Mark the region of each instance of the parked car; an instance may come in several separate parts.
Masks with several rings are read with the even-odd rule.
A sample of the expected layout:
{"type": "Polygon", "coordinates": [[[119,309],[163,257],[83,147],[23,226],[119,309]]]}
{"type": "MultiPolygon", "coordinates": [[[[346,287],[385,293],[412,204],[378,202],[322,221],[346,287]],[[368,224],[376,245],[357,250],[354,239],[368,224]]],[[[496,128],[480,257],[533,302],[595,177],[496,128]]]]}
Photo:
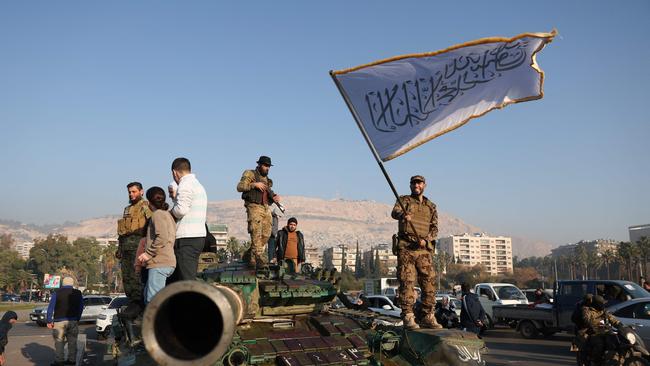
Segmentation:
{"type": "Polygon", "coordinates": [[[494,318],[492,309],[496,305],[509,305],[513,306],[518,305],[527,305],[528,301],[526,297],[520,289],[513,285],[508,283],[480,283],[475,286],[475,293],[479,296],[479,300],[487,316],[487,326],[491,328],[494,323],[494,318]]]}
{"type": "Polygon", "coordinates": [[[624,324],[634,327],[639,335],[643,340],[646,345],[650,345],[650,297],[643,298],[638,298],[614,305],[608,309],[616,318],[624,324]]]}
{"type": "MultiPolygon", "coordinates": [[[[110,296],[93,295],[89,295],[83,297],[84,303],[84,307],[80,321],[95,321],[104,307],[110,303],[112,299],[110,296]]],[[[48,306],[36,307],[30,314],[30,319],[35,322],[40,326],[46,326],[47,322],[46,315],[47,317],[47,310],[48,306]]]]}
{"type": "Polygon", "coordinates": [[[97,295],[89,295],[83,297],[84,304],[84,308],[81,317],[80,321],[84,322],[87,321],[95,321],[99,315],[104,309],[103,308],[110,303],[113,299],[109,296],[97,295]]]}
{"type": "Polygon", "coordinates": [[[375,312],[392,317],[397,317],[398,319],[401,315],[401,309],[394,304],[387,296],[379,295],[370,295],[365,297],[369,302],[368,306],[371,311],[375,312]]]}
{"type": "Polygon", "coordinates": [[[117,310],[123,306],[128,305],[128,297],[124,295],[113,298],[108,306],[103,306],[103,309],[97,317],[96,324],[96,330],[99,335],[105,338],[107,338],[110,332],[113,316],[117,314],[117,310]]]}
{"type": "Polygon", "coordinates": [[[43,306],[45,307],[38,307],[36,308],[29,314],[30,320],[34,321],[37,325],[42,327],[46,326],[47,322],[46,316],[47,314],[47,306],[43,306]]]}
{"type": "Polygon", "coordinates": [[[20,300],[21,300],[19,295],[11,294],[3,294],[2,297],[2,302],[20,302],[20,300]]]}
{"type": "Polygon", "coordinates": [[[634,282],[615,280],[571,280],[571,281],[558,281],[553,304],[545,304],[549,306],[530,308],[526,306],[493,306],[493,312],[495,321],[513,324],[523,337],[532,338],[541,333],[548,336],[560,331],[573,331],[574,327],[571,316],[578,302],[587,294],[597,294],[605,297],[607,301],[605,305],[608,310],[617,309],[621,309],[625,306],[621,303],[629,299],[648,298],[648,292],[634,282]]]}

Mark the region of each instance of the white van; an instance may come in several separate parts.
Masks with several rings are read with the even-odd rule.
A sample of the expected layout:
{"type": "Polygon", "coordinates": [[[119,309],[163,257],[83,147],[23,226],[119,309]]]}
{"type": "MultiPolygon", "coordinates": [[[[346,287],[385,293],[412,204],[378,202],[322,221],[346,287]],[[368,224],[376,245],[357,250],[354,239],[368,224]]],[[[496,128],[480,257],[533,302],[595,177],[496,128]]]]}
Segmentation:
{"type": "Polygon", "coordinates": [[[508,283],[480,283],[475,286],[474,291],[479,297],[480,302],[488,318],[488,326],[492,326],[493,313],[491,308],[495,305],[527,305],[528,301],[523,292],[518,288],[512,284],[508,283]]]}

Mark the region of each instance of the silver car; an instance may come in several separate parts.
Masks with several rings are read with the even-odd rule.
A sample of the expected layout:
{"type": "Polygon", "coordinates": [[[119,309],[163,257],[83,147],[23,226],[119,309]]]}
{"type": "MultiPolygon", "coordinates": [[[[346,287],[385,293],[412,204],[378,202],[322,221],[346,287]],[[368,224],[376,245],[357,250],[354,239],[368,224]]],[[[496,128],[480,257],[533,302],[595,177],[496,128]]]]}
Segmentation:
{"type": "Polygon", "coordinates": [[[393,317],[400,318],[401,314],[401,309],[394,304],[387,296],[379,295],[370,295],[365,297],[368,301],[368,309],[375,312],[388,316],[393,317]]]}
{"type": "Polygon", "coordinates": [[[639,335],[643,340],[646,345],[650,345],[650,297],[643,297],[630,300],[608,307],[607,310],[611,313],[620,321],[624,324],[634,327],[639,335]]]}
{"type": "MultiPolygon", "coordinates": [[[[95,321],[99,315],[103,310],[104,307],[110,303],[112,299],[110,296],[94,295],[88,295],[83,297],[84,307],[80,321],[95,321]]],[[[30,319],[35,322],[40,326],[44,326],[48,323],[46,318],[48,306],[35,308],[30,314],[30,319]]]]}
{"type": "Polygon", "coordinates": [[[81,317],[80,321],[94,321],[98,318],[99,314],[103,311],[105,306],[109,304],[112,300],[111,296],[93,295],[88,295],[83,297],[84,304],[84,308],[81,317]]]}

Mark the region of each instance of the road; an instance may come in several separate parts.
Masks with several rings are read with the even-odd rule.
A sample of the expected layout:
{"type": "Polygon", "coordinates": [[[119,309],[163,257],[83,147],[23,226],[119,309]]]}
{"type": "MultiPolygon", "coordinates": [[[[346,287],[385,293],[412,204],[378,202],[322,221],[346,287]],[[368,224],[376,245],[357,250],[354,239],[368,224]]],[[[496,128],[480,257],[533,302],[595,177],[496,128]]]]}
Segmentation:
{"type": "MultiPolygon", "coordinates": [[[[40,327],[28,320],[28,311],[18,311],[19,320],[9,332],[9,342],[5,352],[8,366],[47,366],[54,361],[54,344],[52,336],[52,331],[45,327],[40,327]]],[[[98,341],[94,323],[87,322],[80,324],[80,335],[85,335],[87,344],[86,350],[86,354],[83,360],[83,365],[100,365],[106,346],[104,341],[98,341]]]]}
{"type": "Polygon", "coordinates": [[[575,365],[575,354],[568,350],[571,344],[572,336],[567,333],[560,333],[548,338],[526,339],[522,337],[518,332],[510,328],[496,328],[487,332],[483,338],[489,348],[489,352],[486,356],[487,365],[493,366],[510,365],[541,366],[546,366],[575,365]]]}
{"type": "MultiPolygon", "coordinates": [[[[556,335],[549,338],[525,339],[512,329],[508,328],[497,328],[489,331],[484,337],[490,352],[485,356],[488,366],[522,365],[529,366],[548,366],[575,365],[575,355],[569,351],[571,336],[565,333],[556,335]]],[[[53,343],[50,330],[44,327],[40,327],[29,321],[22,320],[18,322],[10,332],[6,355],[9,366],[48,366],[52,361],[54,356],[53,343]]],[[[85,334],[87,343],[86,352],[83,361],[83,365],[102,366],[107,364],[102,362],[106,347],[106,342],[98,339],[93,323],[82,323],[80,327],[80,334],[85,334]]],[[[26,313],[21,312],[18,319],[27,319],[26,313]]]]}

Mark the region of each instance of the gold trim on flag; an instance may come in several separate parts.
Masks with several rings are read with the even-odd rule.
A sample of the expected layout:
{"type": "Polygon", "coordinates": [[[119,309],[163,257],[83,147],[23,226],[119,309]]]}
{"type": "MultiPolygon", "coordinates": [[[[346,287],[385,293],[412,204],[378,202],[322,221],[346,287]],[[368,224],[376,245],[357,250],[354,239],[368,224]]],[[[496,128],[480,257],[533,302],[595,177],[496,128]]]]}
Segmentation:
{"type": "Polygon", "coordinates": [[[442,50],[424,53],[410,54],[396,56],[376,61],[345,69],[332,71],[333,75],[340,75],[359,70],[360,69],[407,58],[417,58],[434,56],[452,51],[461,48],[483,44],[504,42],[508,43],[519,39],[528,37],[539,38],[548,38],[547,43],[551,42],[553,38],[557,35],[557,30],[553,29],[550,33],[524,33],[511,38],[501,37],[489,37],[471,41],[451,46],[442,50]]]}
{"type": "Polygon", "coordinates": [[[528,37],[537,38],[545,38],[546,40],[532,53],[530,66],[539,73],[540,77],[539,86],[539,94],[533,96],[507,101],[491,108],[477,115],[473,115],[466,119],[448,128],[422,140],[415,144],[407,147],[381,159],[384,163],[400,156],[414,149],[427,142],[464,125],[473,119],[478,118],[496,109],[501,109],[509,105],[517,103],[540,99],[544,96],[543,89],[544,77],[544,73],[539,67],[536,61],[536,55],[540,51],[557,36],[557,30],[553,29],[550,33],[524,33],[511,38],[499,37],[490,37],[472,41],[452,46],[442,50],[432,52],[397,56],[354,67],[332,72],[335,76],[359,70],[360,69],[407,58],[417,58],[434,56],[461,48],[483,44],[504,42],[508,43],[519,39],[528,37]]]}

